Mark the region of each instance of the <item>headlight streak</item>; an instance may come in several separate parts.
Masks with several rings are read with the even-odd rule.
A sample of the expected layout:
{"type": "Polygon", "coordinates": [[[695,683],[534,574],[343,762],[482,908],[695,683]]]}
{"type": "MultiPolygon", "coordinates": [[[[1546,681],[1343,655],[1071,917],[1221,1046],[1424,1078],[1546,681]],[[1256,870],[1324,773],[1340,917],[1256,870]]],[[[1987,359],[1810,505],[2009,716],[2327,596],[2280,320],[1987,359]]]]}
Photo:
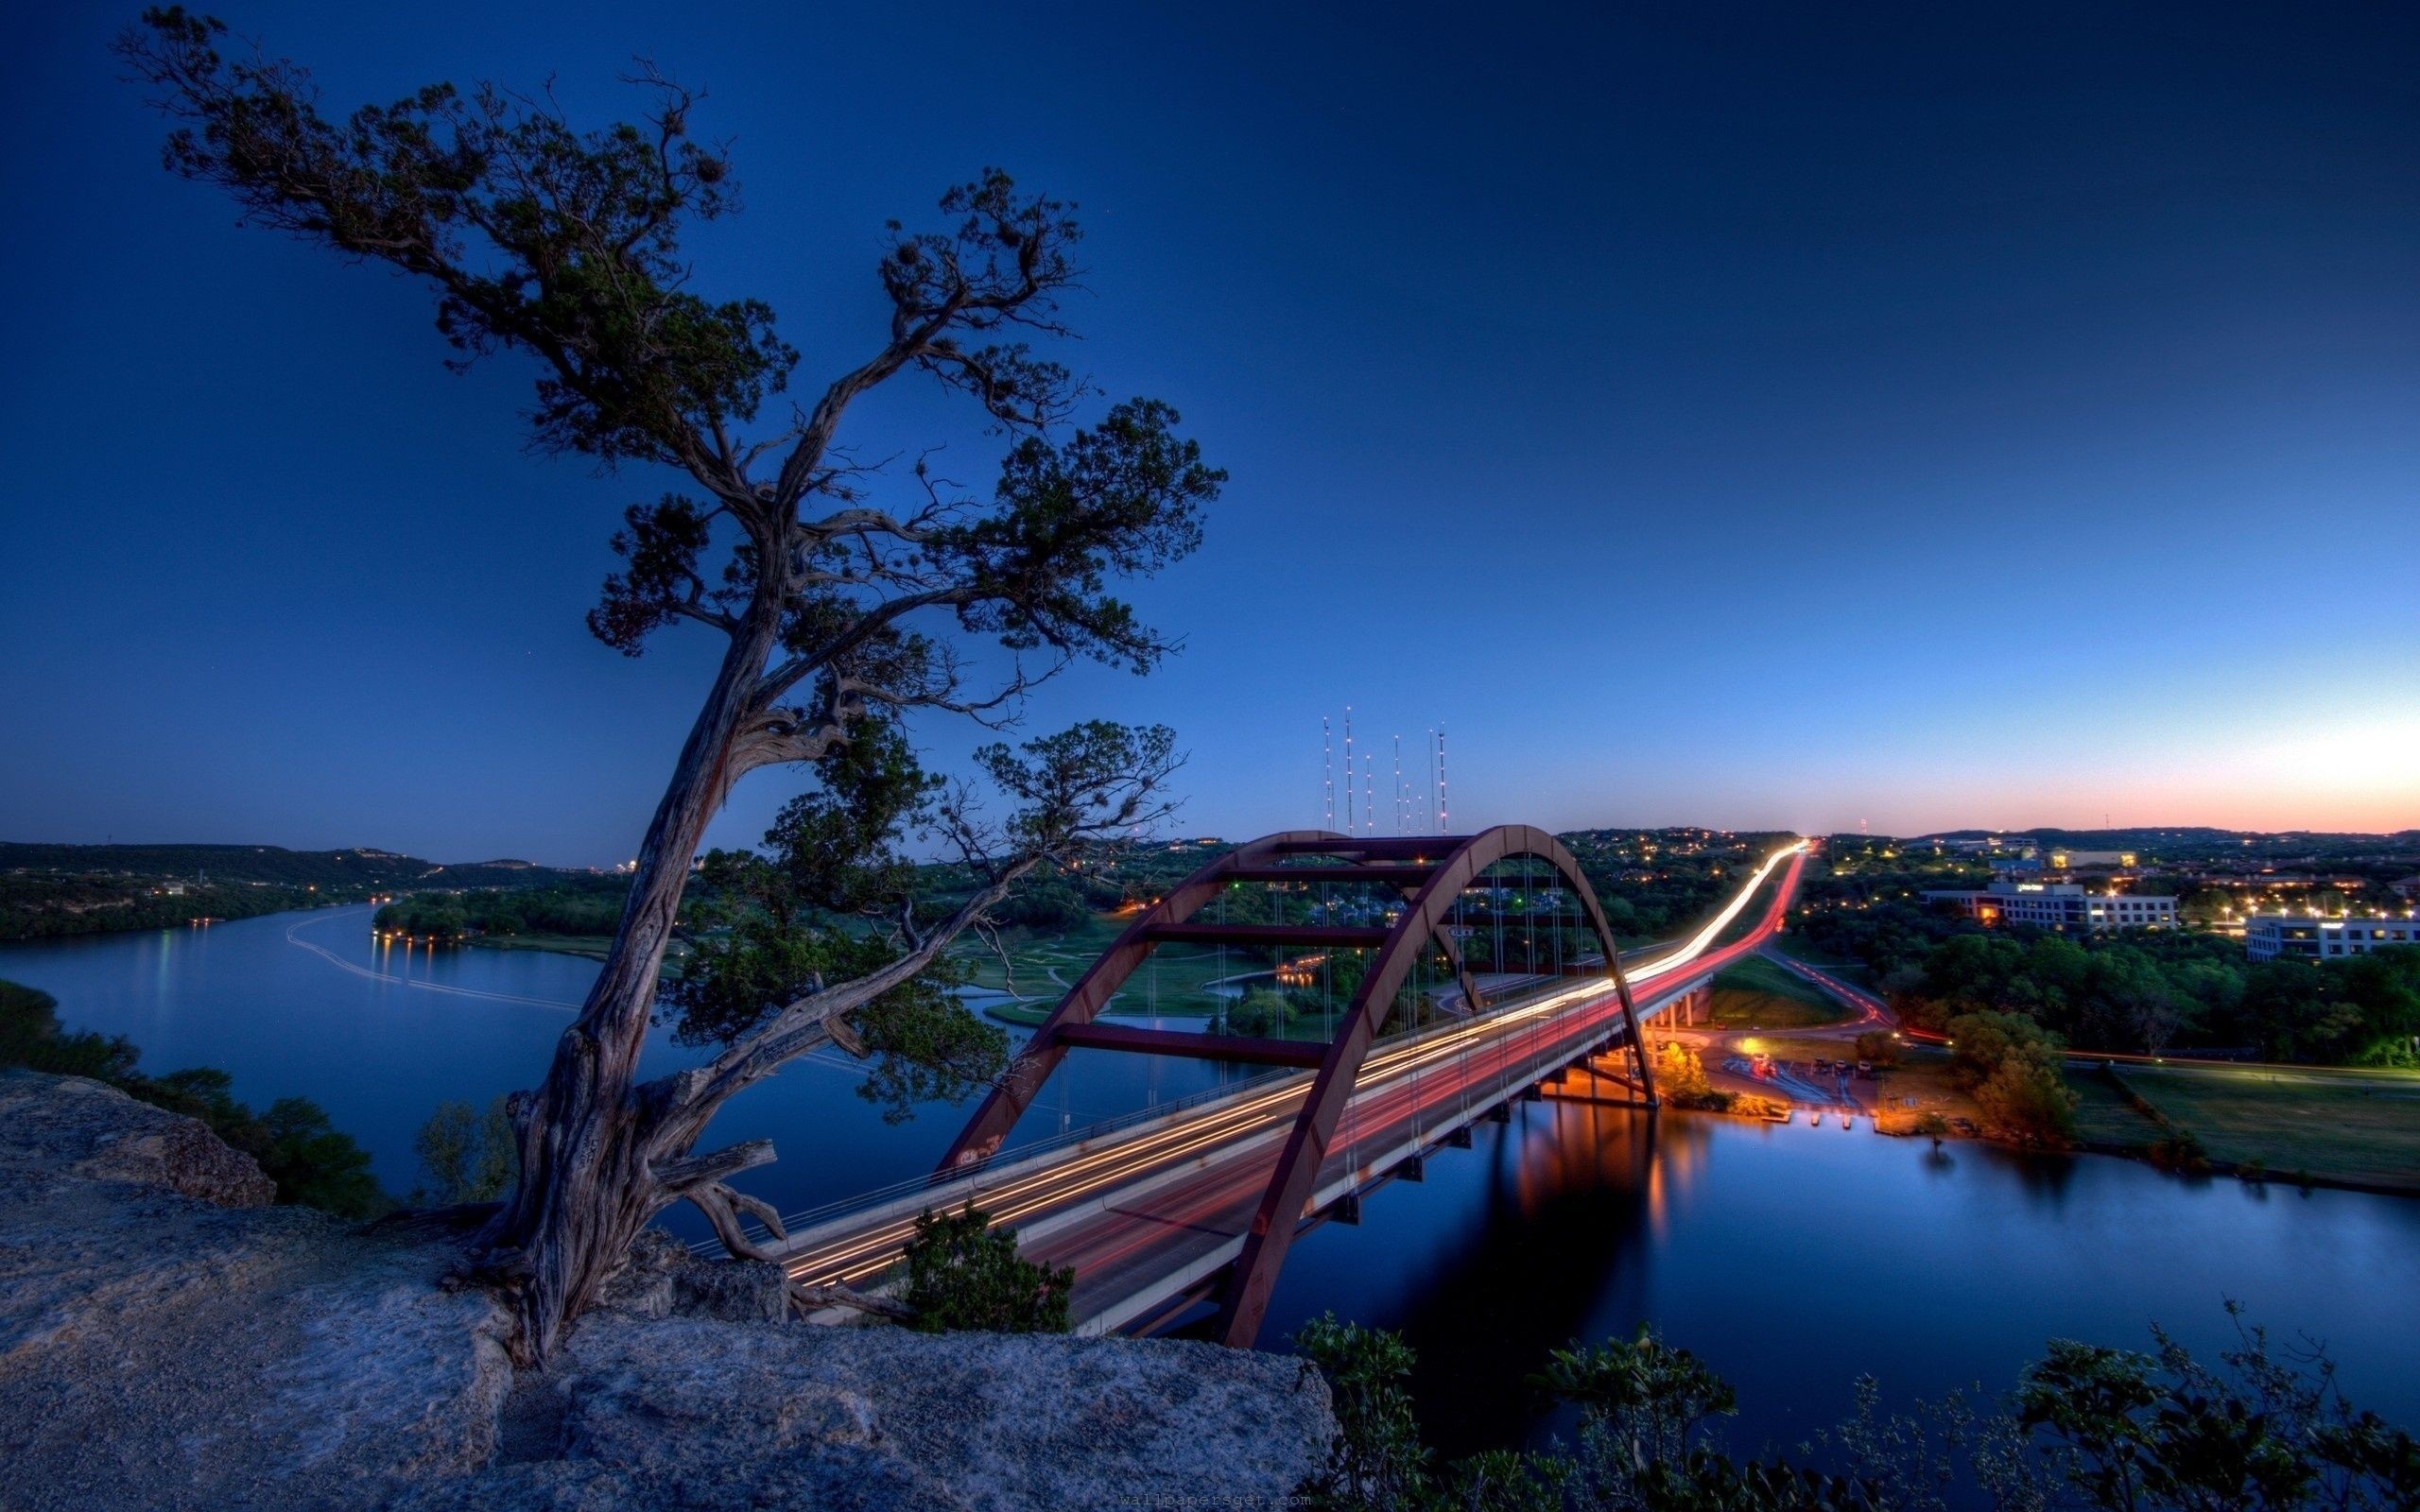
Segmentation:
{"type": "MultiPolygon", "coordinates": [[[[1250,1136],[1274,1135],[1294,1118],[1304,1074],[1220,1110],[1030,1173],[985,1193],[977,1176],[971,1194],[996,1223],[1011,1225],[1058,1207],[1090,1198],[1223,1145],[1242,1146],[1250,1136]]],[[[1530,1003],[1371,1056],[1351,1101],[1357,1105],[1384,1094],[1408,1074],[1461,1054],[1473,1040],[1498,1039],[1579,999],[1603,995],[1609,984],[1594,978],[1530,1003]]],[[[914,1232],[914,1218],[899,1218],[818,1246],[782,1262],[791,1277],[856,1283],[889,1269],[914,1232]]],[[[1787,859],[1807,849],[1803,839],[1768,856],[1721,911],[1677,950],[1625,973],[1634,988],[1678,971],[1705,954],[1787,859]]]]}

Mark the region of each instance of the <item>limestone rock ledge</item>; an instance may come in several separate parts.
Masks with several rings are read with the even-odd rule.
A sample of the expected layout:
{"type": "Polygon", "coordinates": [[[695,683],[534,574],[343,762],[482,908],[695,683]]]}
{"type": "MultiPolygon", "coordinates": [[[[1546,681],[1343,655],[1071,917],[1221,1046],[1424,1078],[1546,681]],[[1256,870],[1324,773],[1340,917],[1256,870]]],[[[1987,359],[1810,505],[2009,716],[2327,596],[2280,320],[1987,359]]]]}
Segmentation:
{"type": "Polygon", "coordinates": [[[453,1250],[409,1229],[356,1229],[315,1212],[254,1205],[262,1194],[206,1130],[82,1079],[0,1073],[0,1501],[3,1506],[549,1508],[788,1506],[1023,1509],[1280,1501],[1323,1459],[1332,1423],[1324,1387],[1291,1359],[1193,1344],[811,1328],[781,1317],[768,1268],[697,1264],[666,1244],[649,1244],[546,1372],[514,1373],[499,1343],[503,1318],[484,1296],[439,1289],[453,1250]]]}

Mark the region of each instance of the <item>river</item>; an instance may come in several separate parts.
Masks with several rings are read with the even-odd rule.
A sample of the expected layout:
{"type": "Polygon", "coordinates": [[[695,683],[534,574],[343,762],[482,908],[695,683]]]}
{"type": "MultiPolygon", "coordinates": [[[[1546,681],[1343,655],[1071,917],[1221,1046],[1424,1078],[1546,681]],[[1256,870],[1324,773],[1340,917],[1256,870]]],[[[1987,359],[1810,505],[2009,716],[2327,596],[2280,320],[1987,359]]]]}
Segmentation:
{"type": "MultiPolygon", "coordinates": [[[[2173,1177],[2112,1158],[2025,1156],[1974,1143],[1930,1146],[1824,1125],[1764,1125],[1547,1101],[1476,1129],[1473,1148],[1438,1154],[1420,1183],[1394,1182],[1370,1196],[1361,1225],[1323,1224],[1296,1245],[1273,1301],[1266,1343],[1322,1311],[1407,1331],[1424,1361],[1418,1385],[1434,1438],[1450,1453],[1552,1429],[1521,1384],[1551,1347],[1629,1332],[1642,1319],[1703,1355],[1740,1390],[1733,1446],[1790,1448],[1847,1412],[1858,1372],[1876,1374],[1893,1401],[1978,1381],[2001,1390],[2053,1334],[2143,1348],[2155,1319],[2200,1351],[2232,1341],[2222,1301],[2233,1297],[2283,1341],[2325,1340],[2352,1399],[2407,1426],[2420,1425],[2420,1201],[2173,1177]]],[[[126,1035],[142,1048],[145,1070],[217,1064],[254,1107],[289,1094],[314,1098],[372,1152],[380,1180],[400,1194],[414,1180],[411,1135],[441,1099],[485,1100],[535,1080],[596,968],[590,960],[534,952],[402,950],[372,939],[367,908],[339,908],[163,932],[0,945],[0,976],[51,991],[67,1026],[126,1035]]],[[[958,1123],[946,1108],[895,1125],[854,1093],[855,1067],[827,1054],[742,1095],[717,1125],[717,1139],[774,1138],[784,1159],[741,1182],[790,1212],[928,1171],[958,1123]]],[[[1078,1055],[1042,1093],[1021,1138],[1181,1096],[1243,1072],[1141,1057],[1078,1055]]],[[[667,1221],[687,1238],[703,1227],[680,1209],[667,1221]]],[[[659,1032],[655,1066],[684,1057],[659,1032]]]]}

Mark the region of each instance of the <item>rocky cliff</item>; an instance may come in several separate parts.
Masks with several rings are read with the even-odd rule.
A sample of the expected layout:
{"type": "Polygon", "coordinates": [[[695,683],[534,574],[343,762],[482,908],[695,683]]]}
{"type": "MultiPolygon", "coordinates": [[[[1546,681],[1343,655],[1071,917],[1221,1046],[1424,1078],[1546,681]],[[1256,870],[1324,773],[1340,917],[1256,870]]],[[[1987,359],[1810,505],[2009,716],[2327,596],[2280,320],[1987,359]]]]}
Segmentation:
{"type": "Polygon", "coordinates": [[[819,1329],[786,1319],[771,1268],[700,1264],[668,1243],[647,1246],[547,1372],[515,1375],[497,1341],[501,1319],[484,1296],[439,1289],[454,1254],[445,1241],[405,1227],[358,1230],[314,1212],[266,1206],[269,1185],[252,1163],[196,1125],[78,1078],[0,1074],[0,1506],[562,1508],[694,1506],[1063,1508],[1281,1498],[1322,1460],[1331,1425],[1324,1389],[1292,1360],[1188,1343],[975,1335],[922,1336],[889,1328],[819,1329]]]}

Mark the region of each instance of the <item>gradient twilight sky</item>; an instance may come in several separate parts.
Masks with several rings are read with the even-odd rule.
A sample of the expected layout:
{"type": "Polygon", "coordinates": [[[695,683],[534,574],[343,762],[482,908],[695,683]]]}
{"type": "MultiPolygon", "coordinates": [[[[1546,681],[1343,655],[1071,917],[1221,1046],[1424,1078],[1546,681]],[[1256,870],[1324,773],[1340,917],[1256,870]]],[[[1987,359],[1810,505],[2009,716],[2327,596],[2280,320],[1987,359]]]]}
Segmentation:
{"type": "MultiPolygon", "coordinates": [[[[877,233],[987,163],[1083,204],[1091,276],[1075,362],[1113,393],[1167,397],[1232,480],[1200,555],[1133,595],[1187,650],[1148,681],[1088,671],[1047,689],[1032,726],[1099,714],[1175,724],[1190,750],[1184,831],[1243,835],[1320,819],[1319,717],[1355,704],[1357,733],[1378,737],[1449,723],[1456,826],[1702,823],[1808,830],[2178,823],[2382,830],[2420,825],[2420,17],[2410,6],[1628,7],[1596,19],[1524,7],[329,6],[224,0],[234,27],[316,68],[333,112],[439,79],[544,80],[584,122],[638,107],[612,79],[638,51],[709,92],[701,130],[734,141],[748,212],[690,241],[703,292],[762,294],[781,312],[809,394],[878,339],[877,233]]],[[[424,289],[233,222],[228,203],[158,167],[160,127],[103,51],[132,2],[21,14],[0,182],[15,214],[0,250],[9,335],[0,425],[0,838],[253,841],[601,865],[636,843],[715,649],[696,628],[629,662],[582,629],[621,507],[668,481],[527,455],[516,417],[531,372],[515,358],[449,376],[424,289]]],[[[946,438],[960,477],[987,478],[989,452],[963,417],[905,388],[864,408],[853,439],[873,455],[946,438]]],[[[796,782],[771,773],[745,786],[714,840],[749,842],[796,782]]],[[[939,726],[925,732],[944,761],[973,741],[939,726]]]]}

